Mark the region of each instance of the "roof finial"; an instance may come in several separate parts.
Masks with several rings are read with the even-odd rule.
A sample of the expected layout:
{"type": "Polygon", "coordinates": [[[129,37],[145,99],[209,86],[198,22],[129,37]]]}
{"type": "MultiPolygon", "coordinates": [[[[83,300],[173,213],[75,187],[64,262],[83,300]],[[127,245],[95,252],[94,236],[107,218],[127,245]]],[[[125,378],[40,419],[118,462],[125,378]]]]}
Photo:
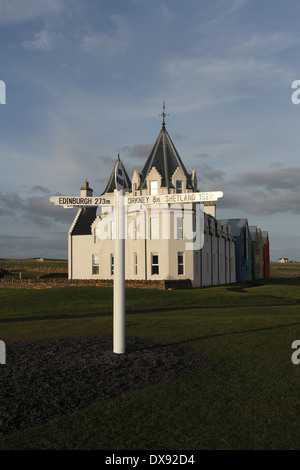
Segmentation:
{"type": "Polygon", "coordinates": [[[165,127],[165,117],[170,115],[168,114],[166,114],[165,111],[165,101],[163,101],[163,110],[162,114],[158,115],[163,117],[162,126],[164,129],[165,127]]]}

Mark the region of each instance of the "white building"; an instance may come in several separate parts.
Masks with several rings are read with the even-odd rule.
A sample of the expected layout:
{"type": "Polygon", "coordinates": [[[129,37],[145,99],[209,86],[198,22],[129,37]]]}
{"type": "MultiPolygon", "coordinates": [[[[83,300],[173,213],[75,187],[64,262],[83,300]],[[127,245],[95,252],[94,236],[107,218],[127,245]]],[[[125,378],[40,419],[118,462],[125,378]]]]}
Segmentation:
{"type": "MultiPolygon", "coordinates": [[[[199,205],[178,203],[163,207],[160,205],[148,207],[140,203],[133,206],[127,206],[126,214],[125,255],[125,279],[136,280],[180,280],[189,279],[194,287],[201,287],[236,282],[235,263],[235,241],[231,234],[230,227],[223,226],[215,217],[215,204],[209,202],[204,205],[204,212],[199,210],[199,205]],[[197,239],[191,249],[191,237],[186,233],[190,230],[195,231],[201,224],[204,240],[203,246],[197,239]]],[[[112,206],[79,208],[69,232],[68,239],[69,279],[113,279],[114,271],[114,222],[112,206]]],[[[130,179],[122,163],[118,157],[102,195],[108,199],[112,197],[115,189],[115,169],[117,164],[121,165],[124,171],[126,196],[138,198],[151,195],[192,193],[198,191],[196,172],[188,173],[165,127],[164,118],[162,128],[141,172],[135,171],[130,179]]],[[[81,189],[81,196],[92,196],[93,192],[87,181],[81,189]]]]}

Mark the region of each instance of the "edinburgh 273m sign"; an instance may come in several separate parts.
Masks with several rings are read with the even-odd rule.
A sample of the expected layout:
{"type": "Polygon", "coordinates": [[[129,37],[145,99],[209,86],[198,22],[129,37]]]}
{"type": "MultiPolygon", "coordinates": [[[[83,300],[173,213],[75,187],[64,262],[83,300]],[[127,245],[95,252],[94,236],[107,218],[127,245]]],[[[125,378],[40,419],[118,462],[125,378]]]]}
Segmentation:
{"type": "Polygon", "coordinates": [[[100,197],[83,197],[69,196],[71,197],[65,196],[54,196],[50,198],[50,201],[56,205],[60,205],[61,206],[70,208],[71,207],[97,206],[104,205],[108,205],[112,204],[111,200],[106,198],[100,197]]]}

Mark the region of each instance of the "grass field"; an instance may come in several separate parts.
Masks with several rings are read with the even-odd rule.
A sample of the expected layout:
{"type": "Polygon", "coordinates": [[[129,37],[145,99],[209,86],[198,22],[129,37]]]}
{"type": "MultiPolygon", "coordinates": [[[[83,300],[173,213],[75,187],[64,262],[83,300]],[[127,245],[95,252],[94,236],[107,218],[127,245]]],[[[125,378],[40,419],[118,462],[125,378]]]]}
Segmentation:
{"type": "MultiPolygon", "coordinates": [[[[210,359],[211,365],[201,372],[173,382],[166,382],[124,395],[112,400],[95,403],[89,407],[44,425],[8,437],[0,441],[0,449],[93,449],[128,450],[167,449],[171,450],[232,449],[300,449],[299,425],[299,401],[300,365],[294,365],[291,360],[293,340],[300,339],[300,278],[293,272],[290,277],[275,277],[264,281],[203,289],[163,291],[146,289],[126,289],[126,309],[132,313],[126,313],[126,335],[135,335],[189,346],[210,359]]],[[[67,287],[48,290],[0,289],[0,319],[17,318],[21,320],[13,323],[0,322],[0,339],[4,341],[19,341],[41,338],[104,335],[112,336],[112,318],[111,314],[81,317],[81,313],[92,314],[110,312],[112,308],[112,289],[96,287],[67,287]],[[32,321],[21,321],[30,316],[32,321]]]]}
{"type": "Polygon", "coordinates": [[[6,279],[15,278],[19,279],[21,273],[21,278],[35,278],[39,276],[44,274],[57,273],[67,273],[68,269],[68,262],[64,260],[45,259],[44,261],[38,261],[34,258],[24,259],[14,259],[0,258],[0,270],[1,268],[11,273],[5,275],[6,279]]]}

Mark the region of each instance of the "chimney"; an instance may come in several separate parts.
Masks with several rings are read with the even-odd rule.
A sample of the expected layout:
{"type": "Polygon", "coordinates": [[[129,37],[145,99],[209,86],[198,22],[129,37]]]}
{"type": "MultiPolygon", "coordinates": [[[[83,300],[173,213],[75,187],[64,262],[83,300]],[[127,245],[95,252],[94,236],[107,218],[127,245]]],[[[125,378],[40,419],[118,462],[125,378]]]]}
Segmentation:
{"type": "Polygon", "coordinates": [[[93,193],[93,190],[89,187],[89,183],[86,179],[83,187],[81,187],[81,197],[92,197],[93,193]]]}
{"type": "Polygon", "coordinates": [[[205,213],[210,215],[214,217],[215,219],[216,215],[216,204],[213,202],[205,202],[204,205],[204,211],[205,213]]]}

